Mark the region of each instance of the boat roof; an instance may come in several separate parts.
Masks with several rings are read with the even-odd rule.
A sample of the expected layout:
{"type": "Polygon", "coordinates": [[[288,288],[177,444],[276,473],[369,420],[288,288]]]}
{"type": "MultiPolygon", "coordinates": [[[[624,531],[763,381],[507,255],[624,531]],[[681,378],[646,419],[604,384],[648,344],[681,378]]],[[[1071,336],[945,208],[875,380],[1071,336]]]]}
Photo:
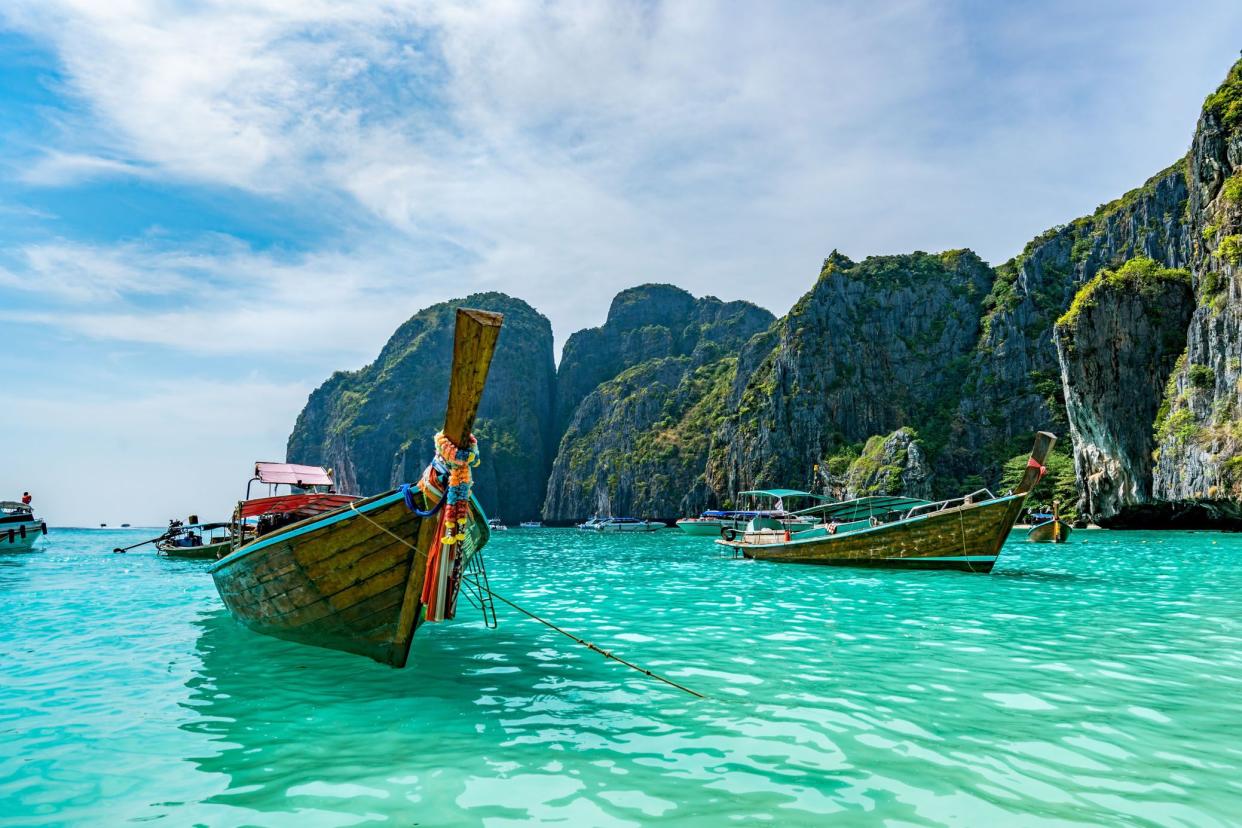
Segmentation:
{"type": "Polygon", "coordinates": [[[808,498],[822,502],[829,499],[823,496],[804,491],[779,488],[772,489],[761,489],[739,492],[739,496],[767,496],[779,499],[794,497],[808,498]]]}
{"type": "Polygon", "coordinates": [[[289,484],[301,487],[320,485],[332,485],[332,473],[323,467],[271,462],[255,462],[255,468],[254,477],[264,483],[277,484],[289,484]]]}
{"type": "Polygon", "coordinates": [[[296,512],[314,514],[329,511],[347,505],[359,498],[353,496],[337,494],[289,494],[240,502],[235,512],[237,520],[269,514],[292,513],[296,512]]]}
{"type": "Polygon", "coordinates": [[[903,511],[933,502],[919,499],[895,496],[869,496],[843,502],[820,505],[801,510],[796,514],[811,513],[821,514],[826,519],[835,519],[842,522],[849,522],[898,510],[903,511]]]}
{"type": "Polygon", "coordinates": [[[16,511],[28,513],[34,512],[31,506],[15,501],[0,501],[0,509],[7,511],[16,511]]]}
{"type": "Polygon", "coordinates": [[[212,522],[208,523],[187,524],[180,527],[184,529],[211,530],[230,526],[229,522],[212,522]]]}

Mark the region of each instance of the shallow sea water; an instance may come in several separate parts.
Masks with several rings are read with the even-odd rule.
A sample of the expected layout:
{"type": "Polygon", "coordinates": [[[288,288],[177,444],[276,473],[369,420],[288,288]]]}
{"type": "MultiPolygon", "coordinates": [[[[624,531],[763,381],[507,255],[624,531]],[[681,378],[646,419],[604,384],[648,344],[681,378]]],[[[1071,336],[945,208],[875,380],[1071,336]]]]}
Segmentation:
{"type": "Polygon", "coordinates": [[[824,824],[828,816],[848,825],[1237,825],[1242,819],[1242,534],[1081,531],[1064,547],[1010,541],[994,574],[850,570],[740,561],[718,556],[711,540],[667,532],[625,537],[553,529],[498,532],[486,552],[493,589],[588,639],[710,696],[698,701],[604,659],[501,605],[499,629],[489,630],[464,602],[456,622],[421,628],[406,670],[261,637],[238,627],[223,610],[203,562],[167,560],[142,550],[115,556],[110,549],[152,535],[151,531],[55,530],[32,553],[0,555],[0,822],[16,825],[431,825],[824,824]]]}

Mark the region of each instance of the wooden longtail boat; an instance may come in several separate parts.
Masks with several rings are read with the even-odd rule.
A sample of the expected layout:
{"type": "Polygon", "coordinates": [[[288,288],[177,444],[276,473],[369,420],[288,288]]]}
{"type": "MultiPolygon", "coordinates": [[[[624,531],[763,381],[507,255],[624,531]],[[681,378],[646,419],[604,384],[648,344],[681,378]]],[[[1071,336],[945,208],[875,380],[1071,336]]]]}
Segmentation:
{"type": "Polygon", "coordinates": [[[1060,519],[1058,505],[1054,500],[1052,514],[1048,515],[1037,515],[1042,521],[1030,527],[1027,532],[1027,540],[1031,542],[1063,543],[1067,541],[1072,530],[1069,524],[1060,519]]]}
{"type": "Polygon", "coordinates": [[[229,553],[233,545],[229,523],[211,523],[199,524],[194,523],[186,525],[178,525],[175,530],[171,529],[166,536],[155,543],[158,554],[169,557],[216,560],[229,553]]]}
{"type": "Polygon", "coordinates": [[[777,525],[765,526],[761,520],[753,521],[746,531],[716,541],[748,558],[797,563],[898,568],[951,569],[990,573],[1029,493],[1044,473],[1044,461],[1056,438],[1048,432],[1038,432],[1023,478],[1012,494],[996,497],[985,489],[953,500],[935,502],[893,497],[870,497],[802,510],[821,515],[822,522],[811,529],[791,533],[777,525]]]}
{"type": "MultiPolygon", "coordinates": [[[[415,628],[424,620],[424,581],[432,561],[431,600],[437,618],[452,617],[462,570],[488,541],[487,518],[471,496],[464,531],[453,545],[441,545],[441,519],[454,505],[444,507],[418,490],[405,487],[364,499],[324,493],[284,496],[290,507],[324,511],[268,531],[231,552],[210,569],[221,597],[236,619],[257,632],[305,644],[357,653],[396,667],[405,666],[415,628]],[[415,501],[424,512],[438,508],[436,516],[422,515],[410,508],[415,501]]],[[[467,446],[503,319],[502,315],[458,308],[450,386],[443,436],[455,446],[467,446]]],[[[239,504],[238,515],[273,515],[277,505],[246,501],[239,504]]],[[[440,489],[449,498],[441,478],[440,489]]]]}

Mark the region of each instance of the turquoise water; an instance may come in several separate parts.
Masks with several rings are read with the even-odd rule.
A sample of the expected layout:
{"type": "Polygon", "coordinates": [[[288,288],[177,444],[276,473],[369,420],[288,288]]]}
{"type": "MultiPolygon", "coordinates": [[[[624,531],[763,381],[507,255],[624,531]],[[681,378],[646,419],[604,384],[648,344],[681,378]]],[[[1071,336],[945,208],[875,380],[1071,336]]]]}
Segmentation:
{"type": "Polygon", "coordinates": [[[601,536],[564,529],[499,532],[487,552],[493,589],[606,647],[709,695],[700,702],[611,663],[501,606],[499,630],[485,629],[467,606],[457,622],[420,629],[410,667],[400,672],[351,656],[266,639],[241,629],[224,613],[203,563],[109,552],[149,531],[54,530],[32,554],[0,555],[0,822],[24,825],[153,823],[171,825],[460,825],[821,824],[832,814],[851,825],[1236,825],[1242,816],[1242,535],[1076,532],[1074,543],[1059,547],[1010,542],[994,575],[829,569],[717,558],[710,541],[670,531],[639,537],[601,536]]]}

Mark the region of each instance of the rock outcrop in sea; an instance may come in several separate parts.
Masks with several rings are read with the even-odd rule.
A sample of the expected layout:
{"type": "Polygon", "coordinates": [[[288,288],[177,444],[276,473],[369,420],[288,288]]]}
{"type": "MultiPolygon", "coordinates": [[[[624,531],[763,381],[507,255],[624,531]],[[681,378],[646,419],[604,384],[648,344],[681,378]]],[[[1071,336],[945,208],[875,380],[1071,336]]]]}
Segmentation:
{"type": "Polygon", "coordinates": [[[1117,271],[1103,270],[1079,290],[1069,310],[1058,320],[1055,332],[1080,495],[1076,511],[1106,525],[1126,508],[1152,503],[1152,454],[1156,444],[1153,430],[1146,425],[1156,421],[1163,393],[1186,342],[1186,328],[1195,306],[1189,271],[1164,268],[1148,258],[1131,259],[1117,271]]]}

